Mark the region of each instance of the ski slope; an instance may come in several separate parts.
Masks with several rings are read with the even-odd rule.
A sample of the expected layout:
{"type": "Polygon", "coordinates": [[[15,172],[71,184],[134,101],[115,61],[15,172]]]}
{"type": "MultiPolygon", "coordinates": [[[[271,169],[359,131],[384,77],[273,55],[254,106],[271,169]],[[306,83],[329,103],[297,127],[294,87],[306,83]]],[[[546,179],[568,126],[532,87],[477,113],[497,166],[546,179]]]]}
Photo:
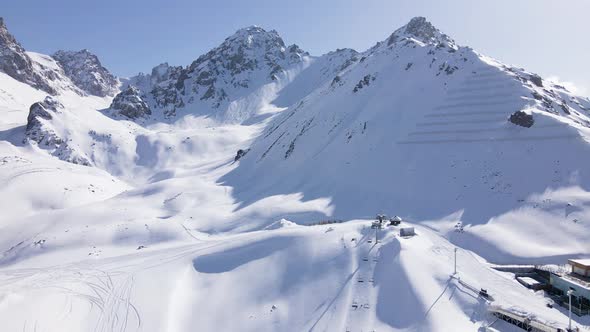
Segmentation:
{"type": "Polygon", "coordinates": [[[563,327],[566,321],[563,310],[546,308],[546,299],[524,288],[510,276],[493,270],[479,257],[470,251],[458,250],[458,272],[453,278],[453,245],[427,228],[417,226],[417,237],[401,239],[394,228],[381,231],[379,243],[375,244],[369,220],[357,220],[339,224],[319,226],[287,226],[276,229],[219,237],[197,234],[174,245],[156,245],[127,254],[55,265],[46,265],[49,260],[37,258],[3,269],[1,274],[3,299],[0,314],[7,330],[33,331],[36,326],[48,331],[79,330],[110,331],[186,331],[197,327],[204,331],[231,330],[308,330],[312,331],[339,330],[351,331],[382,330],[474,331],[493,323],[496,318],[489,315],[487,301],[472,290],[484,286],[494,299],[494,304],[513,312],[533,312],[533,318],[551,326],[563,327]]]}
{"type": "MultiPolygon", "coordinates": [[[[583,221],[588,215],[590,175],[585,167],[588,163],[590,130],[585,98],[577,97],[547,81],[538,82],[533,74],[502,64],[467,47],[441,47],[421,41],[415,37],[391,44],[386,40],[364,53],[359,61],[339,74],[337,80],[327,83],[276,117],[253,143],[250,152],[240,161],[240,166],[222,178],[223,183],[234,187],[234,195],[246,206],[262,196],[300,193],[306,200],[329,199],[333,210],[329,218],[346,219],[370,216],[377,212],[400,215],[414,221],[434,220],[431,226],[446,234],[458,221],[466,225],[469,235],[454,241],[497,263],[564,262],[565,256],[588,256],[587,236],[590,226],[583,221]],[[517,112],[529,114],[535,122],[529,128],[508,121],[517,112]],[[504,244],[507,235],[512,241],[504,244]]],[[[290,216],[293,221],[305,223],[310,215],[290,216]]],[[[403,29],[389,38],[398,38],[403,29]]],[[[326,218],[316,214],[312,219],[326,218]]]]}
{"type": "MultiPolygon", "coordinates": [[[[26,132],[30,106],[48,95],[0,72],[0,314],[3,331],[513,331],[514,327],[495,318],[490,309],[518,314],[555,329],[567,326],[567,312],[561,307],[547,308],[547,298],[520,285],[512,275],[491,269],[492,264],[564,264],[568,257],[588,257],[590,198],[588,165],[590,101],[521,69],[510,67],[458,44],[418,17],[366,52],[343,49],[318,57],[284,45],[277,33],[252,27],[240,30],[195,64],[199,68],[156,66],[150,75],[137,76],[124,84],[137,84],[154,111],[150,117],[131,119],[111,108],[113,96],[100,97],[81,93],[68,78],[59,76],[54,85],[61,108],[51,111],[51,118],[40,120],[39,132],[59,139],[59,146],[34,143],[26,132]],[[215,60],[248,45],[244,63],[265,58],[252,40],[268,44],[282,70],[268,64],[231,76],[232,62],[226,62],[213,86],[221,97],[224,91],[235,91],[214,108],[215,99],[201,99],[201,87],[181,97],[187,104],[157,104],[178,91],[174,74],[214,71],[215,60]],[[402,226],[415,226],[417,236],[401,239],[398,226],[379,230],[377,243],[371,221],[376,212],[403,216],[402,226]],[[518,110],[535,120],[530,128],[508,121],[518,110]],[[73,155],[88,161],[86,166],[70,162],[73,155]],[[248,78],[248,88],[235,82],[235,78],[248,78]],[[489,300],[479,296],[480,288],[488,289],[489,300]],[[453,275],[456,247],[458,273],[453,275]],[[246,151],[236,160],[237,150],[246,151]]],[[[36,70],[61,70],[49,56],[28,52],[36,70]]],[[[573,316],[576,326],[589,327],[590,319],[573,316]]],[[[202,84],[196,74],[187,79],[185,87],[202,84]]]]}

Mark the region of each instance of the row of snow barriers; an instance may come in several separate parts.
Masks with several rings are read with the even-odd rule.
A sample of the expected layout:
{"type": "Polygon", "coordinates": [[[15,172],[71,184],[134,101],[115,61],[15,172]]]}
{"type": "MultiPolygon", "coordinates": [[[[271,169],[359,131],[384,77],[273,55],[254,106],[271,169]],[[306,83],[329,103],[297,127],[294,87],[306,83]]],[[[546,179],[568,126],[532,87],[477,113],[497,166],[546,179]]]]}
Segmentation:
{"type": "Polygon", "coordinates": [[[565,330],[551,326],[545,324],[530,318],[531,317],[518,314],[504,309],[498,306],[491,306],[488,310],[496,317],[513,325],[517,326],[522,329],[526,331],[537,332],[564,332],[565,330]]]}

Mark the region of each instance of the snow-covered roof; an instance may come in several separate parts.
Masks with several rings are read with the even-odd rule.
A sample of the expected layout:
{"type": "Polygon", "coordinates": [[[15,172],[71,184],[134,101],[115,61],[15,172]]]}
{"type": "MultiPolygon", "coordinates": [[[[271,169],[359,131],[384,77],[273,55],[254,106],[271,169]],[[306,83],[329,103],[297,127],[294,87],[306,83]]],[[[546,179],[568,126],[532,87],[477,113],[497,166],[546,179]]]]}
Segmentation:
{"type": "Polygon", "coordinates": [[[536,285],[541,284],[540,282],[530,277],[519,277],[517,278],[526,284],[530,286],[532,286],[536,285]]]}
{"type": "Polygon", "coordinates": [[[569,259],[570,262],[575,263],[581,265],[583,265],[589,268],[590,268],[590,258],[586,258],[588,259],[569,259]]]}

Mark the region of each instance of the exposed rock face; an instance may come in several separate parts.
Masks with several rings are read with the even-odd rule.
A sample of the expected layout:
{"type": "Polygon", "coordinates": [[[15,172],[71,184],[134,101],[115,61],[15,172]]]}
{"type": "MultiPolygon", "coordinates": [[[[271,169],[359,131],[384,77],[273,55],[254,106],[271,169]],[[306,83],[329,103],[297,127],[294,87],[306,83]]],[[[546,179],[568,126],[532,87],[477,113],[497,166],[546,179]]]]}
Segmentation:
{"type": "Polygon", "coordinates": [[[160,85],[163,83],[167,83],[170,81],[177,81],[182,71],[182,66],[171,66],[167,63],[163,63],[153,68],[151,73],[149,77],[151,85],[160,85]]]}
{"type": "Polygon", "coordinates": [[[131,119],[135,119],[148,116],[152,113],[149,107],[142,98],[140,90],[133,86],[129,86],[127,89],[120,93],[114,98],[110,108],[114,110],[117,110],[119,114],[123,115],[131,119]]]}
{"type": "Polygon", "coordinates": [[[518,111],[510,115],[509,121],[514,124],[517,125],[524,127],[529,128],[534,124],[534,120],[532,114],[529,114],[523,111],[518,111]]]}
{"type": "Polygon", "coordinates": [[[53,122],[56,120],[56,116],[64,111],[64,106],[58,101],[49,95],[44,101],[35,103],[30,107],[29,116],[28,114],[24,143],[34,144],[41,148],[49,151],[51,155],[55,156],[62,160],[77,164],[89,166],[91,164],[88,158],[68,144],[68,140],[63,138],[55,129],[53,122]]]}
{"type": "Polygon", "coordinates": [[[79,88],[89,94],[102,97],[116,95],[119,83],[116,77],[111,74],[107,69],[103,67],[97,56],[85,49],[80,51],[59,51],[51,56],[60,64],[63,69],[66,76],[70,78],[73,83],[79,88]]]}
{"type": "Polygon", "coordinates": [[[54,95],[56,92],[47,82],[44,78],[35,71],[31,60],[23,48],[9,32],[2,18],[0,18],[0,70],[18,81],[25,83],[54,95]]]}
{"type": "Polygon", "coordinates": [[[167,62],[153,68],[150,77],[151,94],[156,107],[162,109],[165,116],[174,116],[176,109],[184,106],[184,102],[177,88],[177,85],[183,73],[183,68],[180,66],[169,66],[167,62]]]}
{"type": "MultiPolygon", "coordinates": [[[[35,103],[31,105],[28,117],[27,118],[27,127],[26,125],[27,134],[32,134],[31,138],[35,136],[35,129],[40,127],[42,123],[41,119],[48,120],[52,120],[52,112],[58,112],[65,107],[59,102],[54,98],[47,96],[44,101],[35,103]]],[[[40,143],[41,140],[34,139],[40,143]]]]}
{"type": "MultiPolygon", "coordinates": [[[[514,75],[514,78],[527,87],[531,96],[529,106],[534,106],[536,109],[545,111],[552,114],[567,117],[580,125],[590,128],[590,122],[586,117],[588,108],[584,106],[583,99],[574,96],[563,86],[545,80],[537,74],[528,72],[521,68],[505,66],[507,71],[514,75]]],[[[528,93],[524,96],[528,97],[528,93]]]]}
{"type": "Polygon", "coordinates": [[[447,47],[453,49],[458,49],[453,39],[436,28],[423,17],[414,17],[408,24],[397,30],[389,37],[387,44],[390,45],[411,38],[419,41],[425,44],[433,44],[442,47],[447,47]]]}
{"type": "Polygon", "coordinates": [[[149,75],[141,74],[130,79],[129,84],[139,88],[152,109],[158,109],[166,116],[172,116],[176,114],[176,109],[189,105],[198,103],[212,109],[219,109],[227,105],[233,100],[243,96],[246,92],[278,79],[280,75],[289,67],[302,61],[308,54],[295,45],[287,46],[275,30],[267,31],[259,27],[251,26],[237,31],[234,35],[230,36],[219,46],[201,56],[186,68],[170,66],[166,63],[154,67],[149,75]]]}
{"type": "Polygon", "coordinates": [[[369,75],[365,75],[357,84],[354,88],[353,91],[355,93],[367,86],[369,86],[372,81],[375,81],[376,77],[372,75],[368,74],[369,75]]]}
{"type": "Polygon", "coordinates": [[[251,149],[239,149],[237,152],[235,158],[234,156],[234,161],[236,162],[246,155],[250,150],[251,149]]]}
{"type": "Polygon", "coordinates": [[[531,82],[537,86],[538,87],[543,87],[543,82],[542,78],[538,75],[534,74],[531,74],[529,78],[530,78],[531,82]]]}
{"type": "Polygon", "coordinates": [[[237,89],[249,87],[253,78],[253,71],[261,71],[267,79],[276,80],[278,74],[282,72],[286,66],[299,62],[306,53],[296,45],[286,46],[281,38],[275,30],[267,31],[259,27],[253,26],[238,30],[235,34],[228,38],[218,47],[200,57],[189,66],[183,88],[187,91],[191,91],[200,94],[200,100],[211,100],[217,108],[228,96],[227,92],[237,89]]]}

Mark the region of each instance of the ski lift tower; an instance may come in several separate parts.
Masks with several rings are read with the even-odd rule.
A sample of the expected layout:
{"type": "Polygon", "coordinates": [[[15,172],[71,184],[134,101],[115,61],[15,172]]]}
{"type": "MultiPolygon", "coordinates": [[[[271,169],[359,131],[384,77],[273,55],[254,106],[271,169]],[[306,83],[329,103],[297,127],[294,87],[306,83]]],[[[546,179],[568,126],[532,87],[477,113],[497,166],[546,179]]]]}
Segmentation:
{"type": "Polygon", "coordinates": [[[376,217],[375,228],[375,244],[379,243],[378,242],[378,231],[383,227],[383,223],[387,220],[387,216],[382,214],[378,214],[376,217]]]}

